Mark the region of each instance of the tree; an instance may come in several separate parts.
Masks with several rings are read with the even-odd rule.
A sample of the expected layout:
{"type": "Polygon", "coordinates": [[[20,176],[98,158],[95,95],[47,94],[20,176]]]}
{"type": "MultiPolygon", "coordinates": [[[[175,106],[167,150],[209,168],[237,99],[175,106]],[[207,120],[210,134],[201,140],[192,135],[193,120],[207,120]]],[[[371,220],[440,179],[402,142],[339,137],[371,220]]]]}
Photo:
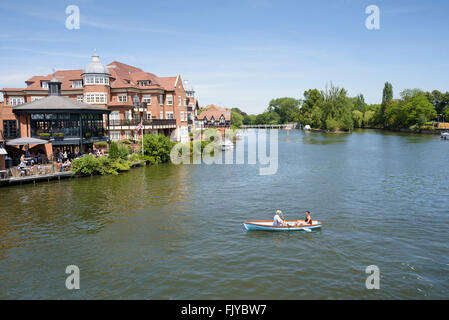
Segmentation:
{"type": "Polygon", "coordinates": [[[237,111],[233,109],[232,108],[231,115],[231,125],[232,125],[238,128],[243,124],[243,116],[237,111]]]}
{"type": "Polygon", "coordinates": [[[170,161],[170,153],[172,148],[175,144],[175,142],[171,141],[169,137],[167,137],[161,134],[148,134],[143,136],[144,155],[148,157],[151,161],[151,162],[156,164],[160,163],[164,163],[170,161]]]}
{"type": "Polygon", "coordinates": [[[267,109],[267,111],[277,113],[280,117],[280,123],[285,123],[292,122],[296,121],[299,113],[299,100],[292,98],[285,97],[271,100],[267,109]]]}
{"type": "Polygon", "coordinates": [[[393,90],[392,85],[388,82],[386,82],[384,86],[382,97],[382,101],[379,116],[378,114],[379,119],[378,119],[381,124],[385,126],[385,111],[388,105],[389,105],[393,98],[393,90]]]}
{"type": "Polygon", "coordinates": [[[361,128],[363,124],[363,121],[364,115],[361,111],[357,110],[355,110],[352,112],[353,124],[354,122],[354,127],[359,128],[361,128]]]}

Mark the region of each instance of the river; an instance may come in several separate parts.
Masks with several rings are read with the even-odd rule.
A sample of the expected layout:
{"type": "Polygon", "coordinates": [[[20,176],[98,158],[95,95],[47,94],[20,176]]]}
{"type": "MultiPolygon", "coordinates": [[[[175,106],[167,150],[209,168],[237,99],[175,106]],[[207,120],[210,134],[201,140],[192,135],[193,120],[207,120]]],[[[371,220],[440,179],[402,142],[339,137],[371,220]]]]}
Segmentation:
{"type": "Polygon", "coordinates": [[[349,134],[306,133],[293,130],[279,132],[279,167],[275,175],[259,175],[259,165],[162,165],[138,168],[117,176],[100,176],[0,188],[0,299],[333,299],[449,299],[449,143],[431,135],[403,134],[363,129],[349,134]],[[272,219],[275,209],[281,209],[288,219],[304,218],[304,210],[310,210],[313,218],[323,221],[322,231],[277,233],[245,230],[242,221],[272,219]],[[68,290],[65,286],[67,265],[77,265],[80,270],[80,290],[68,290]],[[380,269],[380,290],[368,290],[364,284],[368,276],[364,269],[374,264],[380,269]]]}

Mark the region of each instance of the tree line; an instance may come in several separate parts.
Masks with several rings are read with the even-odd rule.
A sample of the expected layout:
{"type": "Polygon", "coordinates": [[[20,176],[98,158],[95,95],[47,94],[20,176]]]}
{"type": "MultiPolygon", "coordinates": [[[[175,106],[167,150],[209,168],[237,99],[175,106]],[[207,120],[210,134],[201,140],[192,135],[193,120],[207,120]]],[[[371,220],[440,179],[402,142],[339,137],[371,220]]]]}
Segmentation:
{"type": "Polygon", "coordinates": [[[367,104],[362,93],[354,97],[349,97],[346,90],[335,86],[331,82],[324,90],[312,89],[305,91],[303,100],[289,97],[279,98],[271,100],[268,107],[263,113],[256,115],[249,115],[237,108],[232,108],[232,124],[238,127],[242,124],[250,125],[255,124],[280,124],[292,122],[297,122],[303,125],[309,125],[313,128],[334,131],[349,131],[355,128],[382,128],[395,129],[408,128],[413,129],[431,127],[430,121],[449,121],[449,92],[443,93],[437,90],[426,92],[419,89],[407,89],[401,92],[399,99],[393,99],[393,86],[386,81],[382,94],[382,104],[367,104]]]}

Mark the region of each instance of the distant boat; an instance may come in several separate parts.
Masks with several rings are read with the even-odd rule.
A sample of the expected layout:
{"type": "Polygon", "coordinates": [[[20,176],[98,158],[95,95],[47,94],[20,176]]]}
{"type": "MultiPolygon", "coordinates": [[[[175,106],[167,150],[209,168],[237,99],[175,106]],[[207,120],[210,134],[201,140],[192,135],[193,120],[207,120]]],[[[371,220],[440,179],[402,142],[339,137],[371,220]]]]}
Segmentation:
{"type": "Polygon", "coordinates": [[[239,132],[237,132],[235,136],[235,137],[237,140],[241,140],[243,137],[243,135],[239,132]]]}
{"type": "Polygon", "coordinates": [[[304,128],[305,131],[310,131],[311,129],[310,125],[305,125],[304,128]]]}
{"type": "Polygon", "coordinates": [[[234,144],[229,140],[224,140],[226,141],[222,142],[221,146],[223,151],[225,150],[229,150],[234,148],[234,144]]]}
{"type": "Polygon", "coordinates": [[[441,139],[445,140],[449,140],[449,132],[442,132],[441,135],[441,139]]]}

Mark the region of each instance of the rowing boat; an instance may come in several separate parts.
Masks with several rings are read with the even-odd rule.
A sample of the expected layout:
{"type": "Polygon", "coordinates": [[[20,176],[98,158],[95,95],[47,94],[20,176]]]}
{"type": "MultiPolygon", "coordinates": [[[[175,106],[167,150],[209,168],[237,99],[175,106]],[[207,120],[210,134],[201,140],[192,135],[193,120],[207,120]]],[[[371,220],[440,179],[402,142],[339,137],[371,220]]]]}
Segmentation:
{"type": "Polygon", "coordinates": [[[320,220],[312,220],[312,224],[310,224],[299,226],[294,225],[299,221],[304,222],[304,220],[286,220],[287,226],[273,226],[273,220],[266,220],[264,221],[247,221],[243,223],[246,230],[254,230],[277,231],[310,231],[313,229],[321,228],[322,224],[320,220]]]}

